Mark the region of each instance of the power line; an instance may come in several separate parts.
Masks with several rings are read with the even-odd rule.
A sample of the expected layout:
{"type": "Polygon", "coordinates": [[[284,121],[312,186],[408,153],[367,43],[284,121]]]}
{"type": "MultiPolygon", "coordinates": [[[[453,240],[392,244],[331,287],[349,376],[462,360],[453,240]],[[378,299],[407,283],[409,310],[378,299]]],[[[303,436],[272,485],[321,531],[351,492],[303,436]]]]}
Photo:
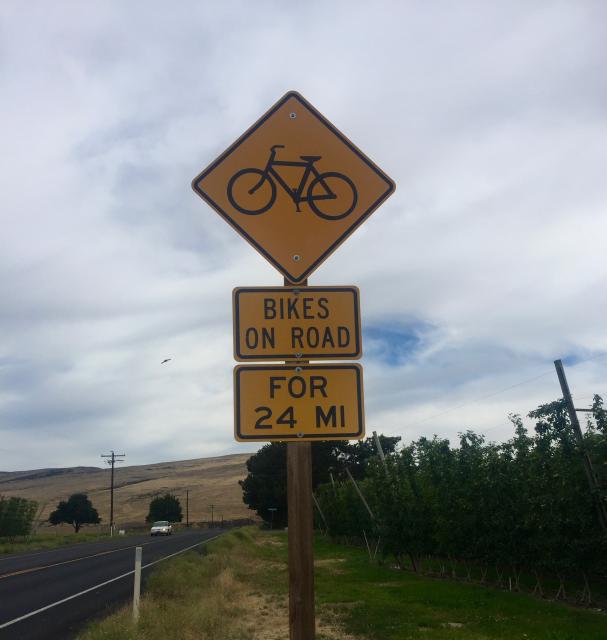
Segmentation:
{"type": "MultiPolygon", "coordinates": [[[[480,401],[496,396],[523,385],[533,382],[553,373],[551,369],[531,378],[527,379],[491,393],[478,397],[456,406],[450,408],[422,419],[407,428],[412,429],[431,420],[453,412],[465,407],[475,404],[480,401]]],[[[592,356],[580,360],[575,363],[577,365],[607,357],[607,353],[599,353],[592,356]]]]}
{"type": "Polygon", "coordinates": [[[532,378],[527,379],[494,392],[479,397],[443,411],[423,419],[414,424],[409,428],[414,428],[421,424],[433,419],[447,414],[457,410],[474,404],[480,401],[500,394],[515,388],[537,380],[546,376],[552,373],[550,370],[532,378]]]}

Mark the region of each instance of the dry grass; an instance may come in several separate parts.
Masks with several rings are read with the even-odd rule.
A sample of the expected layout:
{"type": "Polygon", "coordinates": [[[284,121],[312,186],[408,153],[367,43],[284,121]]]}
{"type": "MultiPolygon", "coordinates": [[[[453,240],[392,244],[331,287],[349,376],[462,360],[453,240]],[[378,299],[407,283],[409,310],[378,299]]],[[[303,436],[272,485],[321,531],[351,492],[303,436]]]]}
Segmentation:
{"type": "MultiPolygon", "coordinates": [[[[131,622],[129,608],[124,609],[100,623],[95,624],[80,636],[80,640],[286,640],[289,635],[288,625],[287,566],[276,557],[277,546],[282,556],[286,555],[285,544],[251,528],[236,531],[210,544],[207,556],[190,553],[170,561],[155,572],[149,581],[148,590],[142,601],[140,624],[136,626],[131,622]],[[272,557],[267,556],[268,547],[272,547],[272,557]]],[[[361,640],[361,636],[348,635],[342,628],[338,614],[331,610],[321,610],[317,616],[317,640],[361,640]]]]}
{"type": "MultiPolygon", "coordinates": [[[[170,492],[179,495],[185,512],[185,489],[189,488],[190,518],[192,522],[208,521],[211,515],[208,507],[211,503],[216,505],[214,516],[218,520],[222,515],[226,520],[251,517],[253,513],[242,503],[242,491],[237,482],[247,475],[245,464],[250,454],[238,454],[219,457],[137,466],[117,466],[115,474],[115,519],[118,527],[144,522],[150,500],[156,495],[170,492]]],[[[42,509],[40,520],[46,520],[59,501],[76,492],[87,492],[104,523],[109,522],[109,469],[81,468],[58,470],[40,470],[36,472],[22,472],[0,473],[0,495],[25,497],[37,501],[42,509]]]]}

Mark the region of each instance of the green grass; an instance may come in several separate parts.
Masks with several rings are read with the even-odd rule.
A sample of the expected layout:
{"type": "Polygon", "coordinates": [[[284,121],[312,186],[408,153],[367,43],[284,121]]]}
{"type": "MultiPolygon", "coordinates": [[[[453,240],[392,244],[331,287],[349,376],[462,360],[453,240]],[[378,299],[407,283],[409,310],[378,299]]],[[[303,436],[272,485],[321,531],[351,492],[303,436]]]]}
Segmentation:
{"type": "MultiPolygon", "coordinates": [[[[40,533],[25,537],[20,537],[14,540],[9,540],[5,538],[0,538],[0,554],[26,553],[32,551],[51,549],[73,544],[106,540],[110,537],[108,533],[97,531],[90,531],[82,530],[77,533],[66,533],[61,531],[40,533]]],[[[130,531],[125,535],[140,535],[148,530],[130,531]]]]}
{"type": "Polygon", "coordinates": [[[531,596],[445,580],[420,577],[410,573],[370,564],[365,551],[334,545],[322,540],[316,543],[316,561],[338,557],[344,560],[334,565],[342,573],[332,574],[330,568],[317,571],[316,584],[317,599],[321,607],[329,607],[341,613],[347,630],[374,639],[389,640],[423,638],[435,640],[451,638],[475,640],[488,639],[603,640],[607,637],[607,616],[596,612],[568,607],[558,603],[542,601],[531,596]]]}
{"type": "MultiPolygon", "coordinates": [[[[411,573],[369,563],[366,551],[334,544],[320,537],[315,545],[318,640],[364,639],[369,640],[441,639],[458,640],[604,640],[607,636],[607,616],[601,613],[480,586],[418,576],[411,573]]],[[[190,552],[160,565],[150,579],[147,593],[143,599],[141,620],[138,628],[131,624],[129,607],[100,623],[94,624],[81,640],[262,640],[283,640],[287,639],[287,539],[285,533],[262,531],[249,527],[231,533],[211,543],[206,556],[190,552]]]]}

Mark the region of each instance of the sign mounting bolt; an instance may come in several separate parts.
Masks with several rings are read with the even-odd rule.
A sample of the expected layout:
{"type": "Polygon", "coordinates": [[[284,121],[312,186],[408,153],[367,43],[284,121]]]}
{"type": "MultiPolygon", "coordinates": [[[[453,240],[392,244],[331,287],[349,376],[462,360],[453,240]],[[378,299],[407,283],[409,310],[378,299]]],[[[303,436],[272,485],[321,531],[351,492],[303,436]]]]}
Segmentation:
{"type": "Polygon", "coordinates": [[[297,254],[294,254],[293,256],[293,260],[296,262],[300,261],[301,259],[301,255],[297,254]]]}
{"type": "Polygon", "coordinates": [[[300,432],[298,434],[297,432],[297,437],[299,438],[303,438],[304,436],[304,434],[300,432]]]}
{"type": "Polygon", "coordinates": [[[296,358],[300,358],[302,357],[302,353],[301,352],[297,352],[296,354],[295,352],[295,356],[296,358]]]}
{"type": "Polygon", "coordinates": [[[295,112],[291,112],[289,115],[289,118],[292,119],[296,119],[297,115],[295,112]]]}
{"type": "Polygon", "coordinates": [[[301,372],[302,371],[302,367],[299,366],[295,368],[296,373],[297,372],[301,372]]]}

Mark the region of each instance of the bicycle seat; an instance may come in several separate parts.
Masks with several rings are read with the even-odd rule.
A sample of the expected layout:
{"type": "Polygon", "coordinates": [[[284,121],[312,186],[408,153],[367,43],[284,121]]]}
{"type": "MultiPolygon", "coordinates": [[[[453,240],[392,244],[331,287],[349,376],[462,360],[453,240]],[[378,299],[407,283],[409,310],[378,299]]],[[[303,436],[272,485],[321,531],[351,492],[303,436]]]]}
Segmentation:
{"type": "Polygon", "coordinates": [[[302,156],[304,155],[300,156],[301,159],[308,162],[314,162],[320,159],[321,159],[322,156],[302,156]]]}

